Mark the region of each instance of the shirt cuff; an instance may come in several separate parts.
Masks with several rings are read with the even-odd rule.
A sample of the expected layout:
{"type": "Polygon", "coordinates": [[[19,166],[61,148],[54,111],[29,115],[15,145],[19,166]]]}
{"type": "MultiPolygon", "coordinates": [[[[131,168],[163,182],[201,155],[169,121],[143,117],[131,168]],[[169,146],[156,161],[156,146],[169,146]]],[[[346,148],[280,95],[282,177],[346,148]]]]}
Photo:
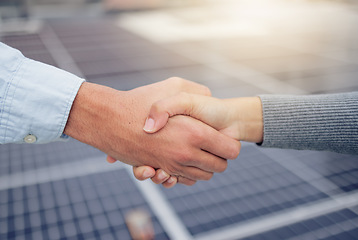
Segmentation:
{"type": "Polygon", "coordinates": [[[2,143],[45,143],[59,140],[67,138],[63,133],[69,114],[73,102],[81,85],[85,80],[65,71],[46,64],[23,57],[22,61],[18,68],[8,89],[4,104],[2,120],[3,121],[4,131],[2,143]]]}

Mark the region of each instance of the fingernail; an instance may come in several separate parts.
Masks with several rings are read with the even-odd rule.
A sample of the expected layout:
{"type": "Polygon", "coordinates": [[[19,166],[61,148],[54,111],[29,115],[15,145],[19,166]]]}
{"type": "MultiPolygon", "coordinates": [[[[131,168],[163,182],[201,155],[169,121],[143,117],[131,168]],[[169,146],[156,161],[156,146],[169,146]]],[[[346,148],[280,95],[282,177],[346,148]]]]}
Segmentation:
{"type": "Polygon", "coordinates": [[[145,170],[143,173],[143,177],[146,178],[148,178],[152,176],[152,175],[151,171],[145,170]]]}
{"type": "Polygon", "coordinates": [[[170,177],[167,181],[167,183],[171,184],[172,183],[174,182],[174,177],[170,177]]]}
{"type": "Polygon", "coordinates": [[[147,118],[143,129],[146,131],[151,132],[149,131],[153,131],[155,123],[154,119],[150,118],[147,118]]]}
{"type": "Polygon", "coordinates": [[[158,175],[158,179],[161,180],[163,180],[169,177],[169,176],[166,172],[162,171],[160,171],[158,175]]]}

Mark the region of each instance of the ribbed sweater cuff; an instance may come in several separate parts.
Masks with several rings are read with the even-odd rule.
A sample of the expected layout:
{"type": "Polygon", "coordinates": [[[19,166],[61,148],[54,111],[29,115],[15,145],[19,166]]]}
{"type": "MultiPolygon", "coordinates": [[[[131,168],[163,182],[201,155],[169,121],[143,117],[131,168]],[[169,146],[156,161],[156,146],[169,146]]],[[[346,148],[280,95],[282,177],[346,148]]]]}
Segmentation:
{"type": "Polygon", "coordinates": [[[358,154],[358,92],[353,93],[302,96],[282,95],[264,95],[260,96],[263,106],[264,128],[264,139],[261,146],[266,147],[271,147],[297,149],[326,150],[344,153],[358,154]]]}

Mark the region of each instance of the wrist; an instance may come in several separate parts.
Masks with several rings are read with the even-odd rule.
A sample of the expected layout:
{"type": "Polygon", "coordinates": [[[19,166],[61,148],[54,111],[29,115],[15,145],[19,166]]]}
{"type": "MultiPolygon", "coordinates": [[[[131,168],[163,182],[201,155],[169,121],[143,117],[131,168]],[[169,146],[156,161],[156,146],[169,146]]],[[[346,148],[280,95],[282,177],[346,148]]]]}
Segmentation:
{"type": "MultiPolygon", "coordinates": [[[[147,160],[137,156],[137,152],[144,152],[138,150],[139,142],[145,135],[141,128],[146,116],[145,109],[150,107],[143,104],[139,105],[138,96],[145,98],[144,94],[136,94],[131,91],[120,91],[104,86],[86,82],[81,86],[73,103],[67,123],[64,132],[67,135],[79,141],[92,146],[120,161],[135,166],[143,165],[141,161],[147,160]]],[[[143,102],[150,104],[150,101],[143,100],[143,102]]],[[[149,162],[145,162],[145,165],[149,165],[149,162]]]]}
{"type": "Polygon", "coordinates": [[[86,82],[83,83],[78,92],[73,103],[64,131],[65,134],[82,142],[93,146],[98,148],[99,146],[98,140],[99,136],[97,136],[103,129],[104,118],[110,118],[113,116],[110,116],[111,112],[108,108],[109,104],[108,99],[111,95],[115,96],[118,95],[115,90],[107,87],[91,83],[86,82]]]}
{"type": "Polygon", "coordinates": [[[233,109],[232,120],[236,126],[237,135],[237,139],[243,141],[259,143],[263,141],[263,120],[262,105],[261,101],[259,97],[244,97],[242,98],[237,98],[230,100],[232,105],[229,109],[233,109]]]}

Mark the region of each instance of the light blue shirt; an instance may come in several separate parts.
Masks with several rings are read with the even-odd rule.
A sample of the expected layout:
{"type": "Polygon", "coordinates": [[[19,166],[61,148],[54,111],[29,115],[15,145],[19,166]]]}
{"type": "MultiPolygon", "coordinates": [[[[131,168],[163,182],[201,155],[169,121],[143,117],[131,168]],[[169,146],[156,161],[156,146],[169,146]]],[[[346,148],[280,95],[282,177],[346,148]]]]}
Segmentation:
{"type": "Polygon", "coordinates": [[[0,144],[11,143],[45,143],[62,139],[67,138],[63,133],[72,104],[79,89],[84,80],[72,74],[52,66],[29,59],[23,56],[21,52],[0,42],[0,144]]]}

